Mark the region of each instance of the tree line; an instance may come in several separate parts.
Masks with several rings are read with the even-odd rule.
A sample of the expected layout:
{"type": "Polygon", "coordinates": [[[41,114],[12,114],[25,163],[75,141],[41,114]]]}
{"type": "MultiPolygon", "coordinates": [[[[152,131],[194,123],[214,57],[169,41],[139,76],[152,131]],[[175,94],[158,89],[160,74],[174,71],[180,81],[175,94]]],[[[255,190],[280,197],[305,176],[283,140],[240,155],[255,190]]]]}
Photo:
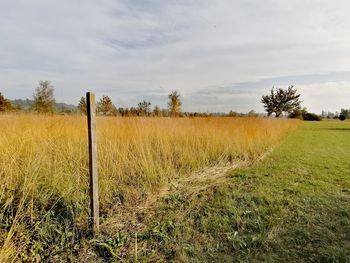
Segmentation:
{"type": "MultiPolygon", "coordinates": [[[[54,113],[55,109],[55,104],[56,102],[54,98],[54,88],[49,81],[40,81],[38,86],[35,90],[34,94],[33,95],[33,101],[30,110],[34,111],[38,113],[54,113]]],[[[0,111],[14,111],[23,110],[21,106],[13,104],[0,93],[0,111]]]]}
{"type": "MultiPolygon", "coordinates": [[[[151,102],[144,100],[139,103],[136,107],[124,108],[117,108],[114,104],[109,96],[104,95],[97,101],[97,114],[107,116],[158,116],[156,117],[167,116],[176,117],[185,115],[204,116],[209,115],[205,113],[190,113],[182,112],[182,103],[180,95],[177,91],[173,91],[168,94],[168,105],[167,109],[161,109],[158,105],[151,109],[151,102]]],[[[42,114],[52,114],[57,110],[55,109],[56,101],[54,97],[54,88],[50,81],[44,80],[46,81],[39,81],[39,85],[35,90],[32,103],[29,110],[42,114]]],[[[13,111],[24,110],[19,106],[13,104],[0,93],[0,112],[9,111],[13,111]]],[[[77,111],[82,114],[86,114],[87,111],[86,98],[82,96],[78,104],[77,111]]],[[[63,110],[62,113],[75,113],[71,110],[63,110]]]]}
{"type": "MultiPolygon", "coordinates": [[[[231,117],[242,116],[256,117],[259,115],[252,110],[246,114],[231,111],[227,114],[219,114],[195,112],[182,112],[182,103],[180,94],[176,91],[173,91],[168,94],[168,107],[165,109],[160,108],[159,106],[151,107],[151,102],[144,100],[138,103],[136,107],[121,107],[117,108],[109,96],[104,95],[98,100],[96,105],[98,115],[109,116],[138,116],[171,117],[180,117],[184,116],[195,117],[222,116],[227,116],[231,117]]],[[[304,120],[319,120],[327,115],[324,111],[320,117],[316,114],[308,112],[306,108],[301,107],[300,95],[292,84],[287,89],[279,88],[272,88],[269,94],[262,96],[261,101],[269,117],[273,115],[276,117],[286,116],[290,118],[296,118],[304,120]]],[[[39,86],[35,89],[29,110],[43,114],[52,114],[56,111],[55,107],[56,103],[54,96],[54,88],[49,80],[39,81],[39,86]]],[[[21,107],[13,104],[0,93],[0,112],[21,110],[21,107]]],[[[86,98],[82,96],[76,109],[62,109],[60,113],[75,113],[86,114],[87,111],[86,98]]],[[[342,120],[350,119],[350,110],[345,109],[341,109],[340,114],[334,114],[328,113],[327,118],[338,118],[342,120]]],[[[30,102],[27,99],[26,103],[30,102]]]]}
{"type": "MultiPolygon", "coordinates": [[[[156,105],[152,108],[151,102],[143,100],[134,107],[121,107],[117,108],[110,97],[104,94],[97,102],[96,105],[98,115],[107,116],[139,116],[168,117],[199,117],[222,116],[236,117],[241,116],[257,117],[259,115],[252,110],[247,113],[239,113],[232,111],[228,113],[187,112],[182,111],[182,102],[180,93],[177,91],[173,91],[168,94],[168,104],[166,109],[162,108],[156,105]]],[[[62,114],[86,114],[87,108],[85,97],[81,97],[78,103],[78,106],[69,105],[75,108],[68,108],[63,104],[56,103],[54,95],[54,87],[49,81],[45,80],[43,81],[39,81],[39,85],[35,90],[32,100],[15,100],[16,104],[7,99],[0,93],[0,112],[11,111],[29,111],[44,114],[51,114],[55,113],[62,114]]]]}
{"type": "MultiPolygon", "coordinates": [[[[176,91],[172,91],[168,96],[168,109],[162,109],[158,106],[155,106],[152,110],[151,106],[151,102],[144,100],[138,103],[137,107],[123,108],[122,107],[118,108],[114,105],[110,97],[104,94],[100,99],[96,105],[98,115],[111,116],[146,116],[165,117],[169,116],[176,117],[184,115],[181,108],[182,104],[180,97],[180,94],[176,91]]],[[[85,97],[81,97],[78,105],[78,109],[81,114],[86,114],[87,110],[86,99],[85,97]]]]}

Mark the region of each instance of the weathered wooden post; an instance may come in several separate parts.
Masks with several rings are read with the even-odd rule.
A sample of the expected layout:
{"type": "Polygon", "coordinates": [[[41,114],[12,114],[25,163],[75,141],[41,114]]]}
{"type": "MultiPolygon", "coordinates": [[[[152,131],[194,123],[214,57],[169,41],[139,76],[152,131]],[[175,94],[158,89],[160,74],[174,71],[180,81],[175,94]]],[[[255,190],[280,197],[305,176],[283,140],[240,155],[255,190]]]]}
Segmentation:
{"type": "Polygon", "coordinates": [[[97,159],[96,129],[96,116],[95,97],[94,93],[89,92],[86,94],[87,108],[88,130],[89,152],[89,163],[90,185],[90,218],[89,223],[94,235],[97,235],[99,232],[99,207],[98,184],[97,159]]]}

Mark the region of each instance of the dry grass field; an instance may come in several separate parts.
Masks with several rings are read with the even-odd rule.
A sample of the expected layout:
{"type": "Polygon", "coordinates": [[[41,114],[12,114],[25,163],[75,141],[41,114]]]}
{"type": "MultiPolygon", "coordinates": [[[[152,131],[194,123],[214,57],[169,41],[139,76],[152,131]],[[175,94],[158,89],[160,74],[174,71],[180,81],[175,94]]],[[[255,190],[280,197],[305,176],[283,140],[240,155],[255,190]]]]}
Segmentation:
{"type": "MultiPolygon", "coordinates": [[[[88,237],[87,222],[89,211],[88,184],[88,156],[86,118],[81,116],[0,115],[0,203],[1,207],[0,218],[0,257],[5,261],[31,261],[50,260],[63,254],[68,258],[80,253],[79,241],[88,237]]],[[[280,142],[282,138],[299,126],[300,121],[278,119],[256,118],[125,118],[99,117],[97,121],[98,161],[98,168],[100,179],[101,224],[115,214],[115,208],[142,205],[150,196],[157,196],[161,188],[168,184],[170,180],[187,176],[194,171],[224,163],[234,163],[238,161],[253,161],[280,142]]]]}

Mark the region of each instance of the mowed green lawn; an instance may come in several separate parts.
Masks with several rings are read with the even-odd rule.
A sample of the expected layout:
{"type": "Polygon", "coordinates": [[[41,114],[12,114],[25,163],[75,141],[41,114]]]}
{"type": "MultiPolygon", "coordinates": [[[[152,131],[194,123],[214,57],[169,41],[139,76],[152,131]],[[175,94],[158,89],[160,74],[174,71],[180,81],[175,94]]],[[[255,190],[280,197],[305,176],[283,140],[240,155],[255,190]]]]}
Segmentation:
{"type": "Polygon", "coordinates": [[[350,262],[350,122],[323,121],[321,122],[304,122],[300,128],[292,134],[268,156],[253,167],[232,171],[227,183],[215,184],[197,193],[180,193],[166,198],[163,206],[152,220],[149,228],[138,238],[144,242],[144,249],[140,249],[139,259],[149,261],[161,258],[165,261],[200,262],[334,262],[350,262]]]}

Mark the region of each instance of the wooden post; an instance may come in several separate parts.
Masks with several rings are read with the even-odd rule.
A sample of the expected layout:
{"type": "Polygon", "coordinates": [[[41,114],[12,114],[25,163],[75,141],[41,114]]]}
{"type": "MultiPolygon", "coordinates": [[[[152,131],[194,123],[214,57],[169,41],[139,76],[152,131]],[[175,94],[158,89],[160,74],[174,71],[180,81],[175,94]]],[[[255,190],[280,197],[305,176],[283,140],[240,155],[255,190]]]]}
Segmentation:
{"type": "Polygon", "coordinates": [[[89,152],[89,163],[90,185],[90,207],[91,211],[89,223],[93,233],[93,235],[97,235],[99,232],[99,207],[98,184],[97,159],[96,129],[96,119],[95,121],[96,116],[95,97],[94,93],[89,92],[86,94],[87,108],[88,130],[89,152]]]}

